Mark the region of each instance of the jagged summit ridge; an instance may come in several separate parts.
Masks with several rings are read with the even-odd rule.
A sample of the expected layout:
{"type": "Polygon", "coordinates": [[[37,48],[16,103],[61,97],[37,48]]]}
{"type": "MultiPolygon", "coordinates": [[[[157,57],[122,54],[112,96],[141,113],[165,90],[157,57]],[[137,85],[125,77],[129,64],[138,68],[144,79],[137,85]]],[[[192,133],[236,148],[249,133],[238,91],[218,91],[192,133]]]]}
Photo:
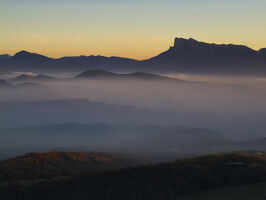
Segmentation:
{"type": "MultiPolygon", "coordinates": [[[[239,53],[247,52],[256,52],[256,51],[244,45],[225,44],[220,44],[201,42],[196,40],[192,38],[187,39],[181,38],[175,38],[173,49],[178,50],[187,50],[188,48],[192,48],[201,50],[203,51],[207,49],[211,50],[218,49],[223,49],[225,53],[226,49],[228,51],[232,50],[239,51],[239,53]]],[[[222,52],[223,51],[219,52],[222,53],[222,52]]]]}
{"type": "Polygon", "coordinates": [[[156,72],[192,73],[233,74],[249,74],[257,75],[266,74],[266,51],[264,47],[258,51],[255,50],[243,45],[227,44],[219,44],[202,42],[191,38],[187,39],[183,38],[175,38],[174,43],[168,50],[163,52],[156,56],[145,60],[135,60],[127,58],[98,56],[83,56],[55,58],[51,58],[38,54],[25,51],[21,51],[8,59],[0,59],[0,66],[2,70],[13,71],[41,73],[55,71],[69,71],[78,72],[96,68],[111,71],[131,72],[135,71],[156,72]]]}

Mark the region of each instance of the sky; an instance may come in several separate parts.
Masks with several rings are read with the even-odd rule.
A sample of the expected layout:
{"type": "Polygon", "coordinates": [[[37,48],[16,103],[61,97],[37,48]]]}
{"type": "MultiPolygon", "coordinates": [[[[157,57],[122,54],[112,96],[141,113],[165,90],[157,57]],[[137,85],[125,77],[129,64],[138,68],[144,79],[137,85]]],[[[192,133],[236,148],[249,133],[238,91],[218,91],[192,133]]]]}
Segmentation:
{"type": "Polygon", "coordinates": [[[11,55],[21,50],[25,50],[42,54],[52,57],[87,55],[97,55],[126,57],[138,59],[145,59],[156,55],[172,46],[175,37],[192,38],[201,41],[213,43],[229,43],[246,45],[257,50],[266,47],[266,0],[0,0],[0,54],[7,53],[11,55]]]}

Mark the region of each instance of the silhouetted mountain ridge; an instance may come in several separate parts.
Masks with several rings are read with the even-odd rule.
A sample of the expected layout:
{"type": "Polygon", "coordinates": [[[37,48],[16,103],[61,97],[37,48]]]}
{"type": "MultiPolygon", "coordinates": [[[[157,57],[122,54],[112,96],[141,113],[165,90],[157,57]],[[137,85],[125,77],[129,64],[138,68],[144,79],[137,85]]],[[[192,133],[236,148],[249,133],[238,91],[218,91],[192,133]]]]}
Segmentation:
{"type": "Polygon", "coordinates": [[[57,80],[57,78],[50,76],[42,74],[36,75],[23,74],[21,75],[20,75],[12,79],[11,80],[11,81],[18,82],[35,82],[48,81],[57,80]]]}
{"type": "Polygon", "coordinates": [[[31,62],[33,61],[38,62],[42,62],[42,61],[44,62],[54,60],[51,58],[47,57],[40,54],[28,52],[24,50],[22,51],[21,51],[17,53],[13,56],[10,59],[14,61],[18,61],[25,62],[29,61],[31,62]]]}
{"type": "Polygon", "coordinates": [[[99,69],[96,69],[92,70],[88,70],[76,76],[76,78],[113,78],[131,78],[148,80],[151,79],[167,79],[171,80],[171,78],[166,77],[155,74],[144,72],[138,72],[123,74],[114,73],[99,69]]]}
{"type": "Polygon", "coordinates": [[[266,69],[266,57],[265,50],[256,51],[248,47],[243,45],[223,44],[211,44],[203,42],[200,42],[191,38],[190,39],[176,38],[173,46],[166,51],[154,57],[144,61],[146,63],[150,66],[157,66],[156,69],[161,70],[161,67],[164,66],[164,70],[176,71],[177,70],[181,72],[211,73],[239,73],[237,74],[246,73],[256,73],[259,71],[265,73],[266,69]]]}
{"type": "Polygon", "coordinates": [[[76,71],[99,68],[111,71],[121,71],[126,72],[139,71],[152,72],[156,71],[165,72],[206,73],[213,73],[219,74],[224,73],[231,74],[253,74],[260,75],[266,73],[266,50],[263,48],[257,51],[243,45],[225,44],[212,44],[198,41],[193,39],[175,38],[174,45],[164,52],[156,56],[149,59],[140,61],[128,58],[97,56],[82,56],[64,57],[56,59],[51,58],[38,54],[25,51],[21,51],[8,59],[0,60],[0,68],[11,71],[25,71],[30,70],[35,72],[52,71],[76,71]]]}
{"type": "Polygon", "coordinates": [[[5,60],[10,58],[12,57],[8,54],[3,54],[1,55],[0,56],[0,60],[5,60]]]}

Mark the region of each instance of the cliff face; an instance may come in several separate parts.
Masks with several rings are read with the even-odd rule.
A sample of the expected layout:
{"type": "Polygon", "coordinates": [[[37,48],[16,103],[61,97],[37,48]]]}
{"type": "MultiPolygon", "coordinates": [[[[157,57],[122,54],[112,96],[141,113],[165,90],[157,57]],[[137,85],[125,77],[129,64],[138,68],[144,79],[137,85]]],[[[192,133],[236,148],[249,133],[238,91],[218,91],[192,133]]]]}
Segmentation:
{"type": "Polygon", "coordinates": [[[191,38],[190,39],[176,38],[174,44],[174,46],[170,48],[167,52],[167,53],[179,58],[180,60],[184,59],[188,59],[192,60],[195,59],[203,60],[204,59],[208,60],[217,59],[231,59],[229,60],[250,59],[255,58],[258,53],[258,52],[246,46],[229,44],[228,45],[222,44],[223,45],[212,44],[201,42],[199,42],[191,38]]]}
{"type": "Polygon", "coordinates": [[[266,74],[266,48],[257,51],[243,45],[225,44],[219,44],[200,42],[194,39],[175,38],[174,45],[164,52],[147,60],[139,61],[126,58],[95,56],[88,56],[66,57],[55,59],[38,54],[24,51],[19,52],[8,59],[0,60],[0,69],[8,71],[29,71],[37,73],[41,73],[57,71],[62,72],[78,72],[90,69],[101,69],[109,71],[113,71],[134,72],[138,71],[153,72],[158,71],[162,72],[187,73],[210,73],[219,74],[223,73],[230,74],[249,74],[259,75],[266,74]]]}
{"type": "Polygon", "coordinates": [[[195,73],[210,73],[219,74],[223,73],[230,74],[258,74],[258,72],[264,74],[266,73],[266,50],[264,49],[257,51],[243,45],[225,44],[213,44],[202,42],[192,39],[175,38],[174,45],[164,52],[152,58],[145,61],[147,63],[157,69],[161,71],[165,70],[170,71],[176,72],[195,73]]]}

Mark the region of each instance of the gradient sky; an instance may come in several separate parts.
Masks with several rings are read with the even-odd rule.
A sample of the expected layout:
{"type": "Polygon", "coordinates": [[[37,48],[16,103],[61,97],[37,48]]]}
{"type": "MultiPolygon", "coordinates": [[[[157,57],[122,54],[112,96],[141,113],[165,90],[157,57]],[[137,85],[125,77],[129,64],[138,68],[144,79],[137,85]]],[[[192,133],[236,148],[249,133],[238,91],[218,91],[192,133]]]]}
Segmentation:
{"type": "Polygon", "coordinates": [[[52,57],[84,55],[95,55],[118,56],[142,59],[151,57],[169,48],[173,43],[175,37],[193,38],[204,42],[244,44],[256,49],[266,47],[266,0],[94,0],[0,0],[0,54],[6,53],[13,54],[18,51],[23,50],[40,53],[52,57]]]}

